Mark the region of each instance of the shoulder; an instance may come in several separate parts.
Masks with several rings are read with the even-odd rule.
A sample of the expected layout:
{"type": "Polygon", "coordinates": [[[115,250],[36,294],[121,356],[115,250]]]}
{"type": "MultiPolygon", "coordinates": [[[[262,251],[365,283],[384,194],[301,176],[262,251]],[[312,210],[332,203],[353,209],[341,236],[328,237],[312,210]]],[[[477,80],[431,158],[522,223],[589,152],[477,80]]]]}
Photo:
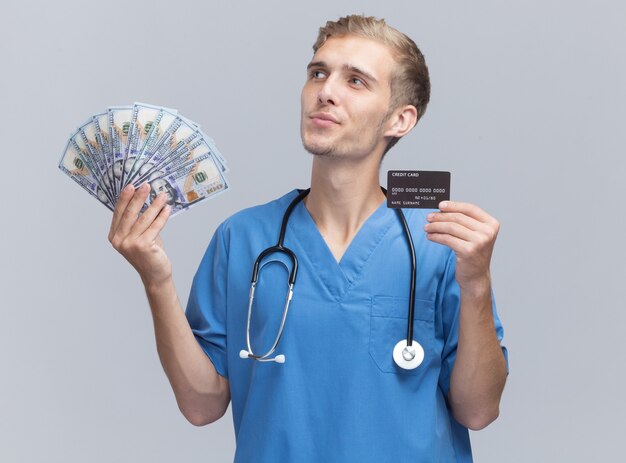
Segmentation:
{"type": "Polygon", "coordinates": [[[228,237],[234,234],[238,235],[257,234],[262,235],[265,230],[270,229],[275,232],[279,229],[283,215],[289,204],[298,195],[298,190],[295,189],[282,196],[269,202],[244,209],[232,215],[218,226],[217,233],[228,237]]]}

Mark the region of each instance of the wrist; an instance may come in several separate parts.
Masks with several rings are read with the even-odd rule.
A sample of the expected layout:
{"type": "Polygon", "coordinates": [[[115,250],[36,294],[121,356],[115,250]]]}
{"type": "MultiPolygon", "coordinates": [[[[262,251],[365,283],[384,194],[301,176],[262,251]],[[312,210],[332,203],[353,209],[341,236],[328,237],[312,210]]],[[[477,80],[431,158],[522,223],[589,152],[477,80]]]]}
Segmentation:
{"type": "Polygon", "coordinates": [[[491,280],[490,275],[487,274],[479,278],[472,279],[471,281],[463,282],[459,282],[460,291],[462,296],[467,297],[474,299],[482,299],[488,296],[489,298],[491,295],[491,280]]]}
{"type": "Polygon", "coordinates": [[[171,290],[174,285],[172,276],[171,274],[167,276],[160,278],[145,278],[143,277],[141,278],[146,292],[149,298],[153,296],[157,296],[162,293],[171,290]]]}

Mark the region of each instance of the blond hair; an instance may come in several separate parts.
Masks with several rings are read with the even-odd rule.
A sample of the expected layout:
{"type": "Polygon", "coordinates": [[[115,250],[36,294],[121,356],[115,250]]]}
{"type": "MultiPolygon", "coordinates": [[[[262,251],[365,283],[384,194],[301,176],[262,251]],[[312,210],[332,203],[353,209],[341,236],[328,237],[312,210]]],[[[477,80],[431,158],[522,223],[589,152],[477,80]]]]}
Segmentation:
{"type": "MultiPolygon", "coordinates": [[[[360,15],[350,15],[335,21],[328,21],[325,26],[321,27],[316,41],[313,46],[314,54],[331,37],[340,37],[348,35],[354,35],[375,40],[389,47],[397,64],[390,81],[391,93],[390,112],[403,105],[413,105],[417,110],[417,121],[421,118],[425,111],[430,98],[430,83],[428,69],[423,55],[413,40],[401,32],[391,27],[382,19],[360,15]]],[[[398,140],[394,139],[388,148],[398,140]]]]}

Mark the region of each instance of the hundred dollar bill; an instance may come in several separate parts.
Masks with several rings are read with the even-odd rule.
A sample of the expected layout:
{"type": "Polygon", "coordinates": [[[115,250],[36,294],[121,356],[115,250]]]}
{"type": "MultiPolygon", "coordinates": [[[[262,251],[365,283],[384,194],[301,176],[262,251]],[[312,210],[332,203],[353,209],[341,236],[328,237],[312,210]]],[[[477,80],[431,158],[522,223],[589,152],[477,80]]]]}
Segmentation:
{"type": "MultiPolygon", "coordinates": [[[[196,138],[202,135],[198,133],[199,125],[192,121],[184,117],[179,115],[175,109],[167,108],[157,108],[163,113],[162,118],[163,123],[157,127],[157,133],[153,136],[149,136],[141,149],[135,159],[132,173],[129,177],[133,183],[137,184],[137,178],[143,176],[146,171],[158,163],[160,167],[164,162],[164,154],[170,158],[178,154],[183,155],[179,148],[182,142],[189,142],[192,138],[196,138]],[[167,128],[163,131],[160,127],[167,128]]],[[[154,107],[140,103],[135,103],[135,105],[141,108],[145,106],[149,109],[154,107]]]]}
{"type": "Polygon", "coordinates": [[[167,202],[172,208],[171,216],[176,214],[203,200],[228,190],[228,185],[220,170],[217,166],[213,156],[209,154],[198,161],[167,174],[160,175],[156,171],[148,181],[151,191],[146,204],[150,204],[159,193],[164,192],[167,196],[167,202]]]}
{"type": "Polygon", "coordinates": [[[98,166],[97,165],[97,161],[90,151],[88,145],[84,140],[79,128],[70,138],[69,142],[72,146],[74,150],[89,170],[93,178],[97,183],[101,192],[109,198],[110,202],[115,203],[114,196],[110,194],[102,177],[98,166]]]}
{"type": "Polygon", "coordinates": [[[145,164],[142,169],[142,177],[147,171],[146,165],[150,165],[150,170],[158,169],[161,170],[168,164],[177,159],[186,157],[188,154],[189,144],[194,143],[202,136],[195,124],[186,122],[183,118],[178,117],[175,128],[167,139],[163,139],[163,143],[155,145],[153,153],[145,159],[145,164]]]}
{"type": "Polygon", "coordinates": [[[221,167],[223,172],[228,172],[228,168],[226,159],[222,155],[217,148],[214,140],[205,133],[201,131],[200,132],[202,136],[209,145],[216,156],[216,159],[221,167]]]}
{"type": "Polygon", "coordinates": [[[184,118],[180,118],[182,120],[180,125],[167,142],[159,147],[146,165],[152,164],[149,169],[145,166],[141,170],[140,178],[135,180],[141,182],[146,174],[148,170],[160,170],[164,169],[168,172],[176,169],[180,163],[209,151],[213,152],[214,160],[222,172],[226,172],[227,168],[221,160],[223,158],[217,149],[213,141],[200,130],[198,125],[184,118]],[[200,151],[196,149],[202,147],[200,151]]]}
{"type": "Polygon", "coordinates": [[[121,191],[124,160],[131,122],[132,111],[132,107],[128,106],[123,106],[119,107],[111,107],[107,109],[109,130],[109,137],[113,162],[111,166],[112,167],[114,195],[117,197],[121,191]]]}
{"type": "MultiPolygon", "coordinates": [[[[146,134],[146,138],[139,150],[132,164],[132,172],[128,176],[125,184],[134,183],[139,171],[145,171],[143,165],[151,160],[155,153],[164,146],[168,145],[170,136],[177,130],[181,123],[181,119],[177,114],[176,110],[168,108],[159,108],[159,124],[152,124],[151,130],[146,134]]],[[[145,105],[140,103],[136,103],[136,105],[145,105]]]]}
{"type": "Polygon", "coordinates": [[[123,187],[132,181],[134,175],[144,162],[146,156],[151,157],[149,149],[156,144],[160,137],[166,132],[168,127],[173,123],[176,118],[176,111],[151,105],[140,103],[135,103],[133,109],[130,140],[124,164],[123,177],[123,187]]]}
{"type": "Polygon", "coordinates": [[[134,105],[132,110],[127,137],[127,141],[124,152],[120,183],[121,183],[121,188],[123,188],[128,171],[127,167],[127,163],[129,159],[135,159],[134,155],[129,157],[132,152],[136,154],[138,139],[141,134],[141,130],[136,127],[138,109],[136,105],[134,105]]]}
{"type": "MultiPolygon", "coordinates": [[[[199,136],[207,141],[215,155],[215,160],[224,173],[228,171],[227,162],[217,148],[214,141],[202,131],[199,124],[181,115],[179,115],[175,112],[182,121],[183,123],[174,136],[171,143],[174,144],[178,143],[182,139],[187,138],[192,131],[197,132],[199,136]]],[[[164,108],[165,111],[173,111],[167,108],[164,108]]]]}
{"type": "Polygon", "coordinates": [[[113,175],[111,166],[113,165],[109,136],[108,123],[108,112],[97,114],[92,117],[95,130],[95,139],[96,137],[98,147],[105,161],[106,168],[103,180],[107,188],[114,197],[115,195],[113,185],[113,175]]]}
{"type": "Polygon", "coordinates": [[[196,124],[191,125],[184,122],[171,137],[169,145],[163,146],[151,157],[150,161],[143,165],[134,181],[135,187],[140,185],[156,171],[161,171],[169,173],[188,165],[207,153],[211,154],[216,165],[223,174],[227,168],[221,163],[219,158],[220,154],[215,145],[205,139],[206,135],[196,128],[196,124]]]}
{"type": "Polygon", "coordinates": [[[155,173],[169,174],[202,161],[211,156],[219,171],[222,172],[218,162],[213,151],[203,138],[201,138],[199,132],[193,132],[187,138],[182,140],[173,147],[167,154],[162,157],[156,156],[152,158],[152,162],[144,164],[143,169],[136,181],[137,185],[155,176],[155,173]]]}
{"type": "Polygon", "coordinates": [[[110,210],[113,211],[114,207],[109,197],[101,188],[99,183],[94,177],[77,151],[74,143],[69,139],[58,166],[60,170],[67,175],[89,193],[97,199],[110,210]]]}
{"type": "Polygon", "coordinates": [[[191,154],[201,141],[200,136],[198,132],[194,132],[185,139],[181,140],[175,146],[164,146],[153,155],[148,162],[143,163],[136,176],[133,182],[135,186],[143,182],[155,172],[159,172],[169,173],[177,169],[181,163],[194,156],[191,154]]]}
{"type": "MultiPolygon", "coordinates": [[[[182,123],[182,121],[179,117],[175,117],[162,133],[156,132],[150,135],[146,141],[145,145],[137,155],[136,162],[133,162],[133,170],[132,174],[128,176],[126,184],[131,183],[131,182],[136,184],[135,178],[139,175],[140,172],[145,172],[144,164],[150,163],[155,154],[168,149],[172,136],[178,129],[182,123]]],[[[163,128],[169,120],[169,117],[163,117],[161,121],[165,121],[163,128]]]]}
{"type": "Polygon", "coordinates": [[[159,192],[166,193],[174,215],[204,200],[228,189],[228,182],[223,174],[228,170],[226,161],[216,147],[212,139],[202,132],[198,124],[178,114],[176,110],[142,103],[134,103],[133,106],[121,106],[111,107],[105,112],[92,116],[71,135],[59,164],[60,169],[111,210],[113,210],[122,188],[131,182],[136,187],[147,182],[151,188],[151,194],[143,208],[147,208],[159,192]]]}
{"type": "Polygon", "coordinates": [[[92,164],[97,171],[93,173],[106,191],[109,198],[113,199],[114,195],[107,177],[107,169],[108,167],[100,146],[96,137],[96,127],[92,117],[82,125],[78,129],[77,133],[80,137],[82,144],[80,144],[81,151],[85,151],[91,160],[92,164]]]}

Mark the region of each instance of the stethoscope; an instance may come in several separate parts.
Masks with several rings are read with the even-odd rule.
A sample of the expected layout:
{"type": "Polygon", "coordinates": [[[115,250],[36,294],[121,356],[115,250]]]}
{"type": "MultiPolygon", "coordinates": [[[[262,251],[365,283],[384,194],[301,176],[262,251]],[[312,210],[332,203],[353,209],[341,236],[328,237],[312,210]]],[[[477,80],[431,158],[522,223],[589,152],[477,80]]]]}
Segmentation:
{"type": "MultiPolygon", "coordinates": [[[[275,351],[282,335],[296,279],[298,267],[297,257],[294,252],[287,248],[283,244],[287,223],[293,209],[300,202],[309,194],[310,188],[302,191],[292,201],[287,208],[283,217],[277,244],[262,251],[257,258],[253,268],[249,300],[246,332],[247,350],[242,349],[239,356],[244,359],[248,358],[263,362],[285,363],[285,355],[281,354],[270,357],[275,351]],[[260,264],[266,256],[275,253],[282,253],[290,258],[292,265],[289,271],[288,290],[278,333],[271,348],[263,355],[254,354],[251,346],[250,335],[250,328],[255,289],[260,271],[264,267],[260,264]]],[[[397,212],[403,226],[411,256],[411,272],[410,291],[406,339],[402,339],[395,345],[392,354],[395,363],[401,368],[409,370],[418,367],[424,359],[424,351],[421,345],[413,339],[414,304],[416,273],[416,260],[415,251],[411,234],[402,210],[398,207],[397,212]]],[[[382,191],[386,194],[386,190],[381,187],[382,191]]]]}

